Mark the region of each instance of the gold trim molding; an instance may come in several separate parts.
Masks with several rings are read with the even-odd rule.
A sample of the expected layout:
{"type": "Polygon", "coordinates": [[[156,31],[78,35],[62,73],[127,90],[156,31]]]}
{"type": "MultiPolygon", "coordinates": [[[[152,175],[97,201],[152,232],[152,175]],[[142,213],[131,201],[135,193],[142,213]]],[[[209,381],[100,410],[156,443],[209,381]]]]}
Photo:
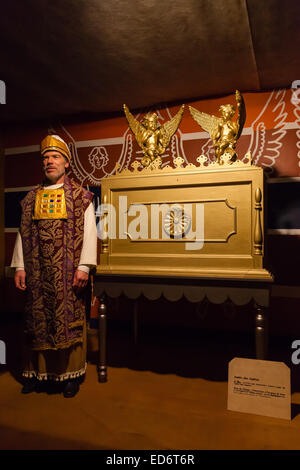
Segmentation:
{"type": "Polygon", "coordinates": [[[243,160],[232,161],[230,153],[225,153],[221,158],[219,164],[217,161],[208,163],[208,159],[205,155],[201,155],[196,158],[196,160],[200,165],[189,163],[184,166],[185,160],[181,157],[177,157],[174,161],[175,168],[168,165],[161,167],[162,161],[160,157],[156,158],[149,166],[145,167],[136,159],[130,166],[134,169],[132,170],[126,168],[119,172],[120,166],[118,162],[115,167],[116,174],[111,176],[134,176],[142,174],[145,175],[156,173],[160,173],[184,171],[214,170],[235,169],[240,169],[252,167],[253,165],[252,157],[250,151],[245,155],[243,160]]]}

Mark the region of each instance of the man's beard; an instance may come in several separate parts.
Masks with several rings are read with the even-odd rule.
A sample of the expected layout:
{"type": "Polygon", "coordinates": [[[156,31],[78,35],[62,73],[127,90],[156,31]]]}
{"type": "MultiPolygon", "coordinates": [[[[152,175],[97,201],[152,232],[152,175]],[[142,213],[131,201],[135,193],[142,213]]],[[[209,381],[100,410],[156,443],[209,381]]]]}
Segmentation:
{"type": "Polygon", "coordinates": [[[51,184],[55,184],[65,173],[65,171],[61,171],[60,173],[56,174],[47,174],[47,168],[45,172],[46,182],[49,182],[51,184]]]}

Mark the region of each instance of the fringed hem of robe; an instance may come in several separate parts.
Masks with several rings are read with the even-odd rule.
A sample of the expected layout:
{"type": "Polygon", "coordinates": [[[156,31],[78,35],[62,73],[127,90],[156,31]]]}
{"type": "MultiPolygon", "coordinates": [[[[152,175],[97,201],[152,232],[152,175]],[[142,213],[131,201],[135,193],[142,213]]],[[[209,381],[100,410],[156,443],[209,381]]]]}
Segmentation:
{"type": "Polygon", "coordinates": [[[63,381],[80,377],[86,373],[86,371],[87,363],[86,362],[84,368],[81,369],[77,371],[62,373],[64,374],[46,373],[37,373],[37,372],[33,370],[29,371],[23,371],[22,376],[28,378],[33,378],[35,377],[36,379],[41,381],[46,380],[63,381]]]}

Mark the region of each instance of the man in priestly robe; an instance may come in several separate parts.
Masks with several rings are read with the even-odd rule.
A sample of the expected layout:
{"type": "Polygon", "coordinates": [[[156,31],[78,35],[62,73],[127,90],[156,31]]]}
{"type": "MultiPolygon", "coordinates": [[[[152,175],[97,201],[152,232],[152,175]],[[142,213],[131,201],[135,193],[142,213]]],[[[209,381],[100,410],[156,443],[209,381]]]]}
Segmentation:
{"type": "Polygon", "coordinates": [[[76,396],[86,369],[86,340],[85,293],[90,271],[96,264],[96,255],[97,237],[95,216],[91,193],[66,176],[66,171],[70,164],[71,156],[68,146],[58,135],[48,135],[41,144],[42,167],[45,178],[43,183],[31,190],[21,202],[22,210],[20,229],[17,236],[11,266],[15,268],[15,284],[18,289],[27,291],[25,311],[25,351],[23,369],[24,384],[22,390],[24,394],[37,390],[41,381],[47,381],[46,384],[63,383],[63,395],[67,398],[76,396]]]}

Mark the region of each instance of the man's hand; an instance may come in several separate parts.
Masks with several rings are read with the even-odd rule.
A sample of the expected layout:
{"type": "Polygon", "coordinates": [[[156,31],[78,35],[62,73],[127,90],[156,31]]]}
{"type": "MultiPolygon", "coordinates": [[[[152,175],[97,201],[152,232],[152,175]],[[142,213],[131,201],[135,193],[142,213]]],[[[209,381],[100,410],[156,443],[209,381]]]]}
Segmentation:
{"type": "Polygon", "coordinates": [[[84,289],[86,286],[88,281],[89,275],[83,271],[77,269],[74,276],[73,283],[73,287],[80,289],[84,289]]]}
{"type": "Polygon", "coordinates": [[[16,288],[20,289],[21,290],[25,290],[26,288],[25,277],[26,279],[26,274],[24,270],[19,270],[15,272],[14,279],[16,288]]]}

